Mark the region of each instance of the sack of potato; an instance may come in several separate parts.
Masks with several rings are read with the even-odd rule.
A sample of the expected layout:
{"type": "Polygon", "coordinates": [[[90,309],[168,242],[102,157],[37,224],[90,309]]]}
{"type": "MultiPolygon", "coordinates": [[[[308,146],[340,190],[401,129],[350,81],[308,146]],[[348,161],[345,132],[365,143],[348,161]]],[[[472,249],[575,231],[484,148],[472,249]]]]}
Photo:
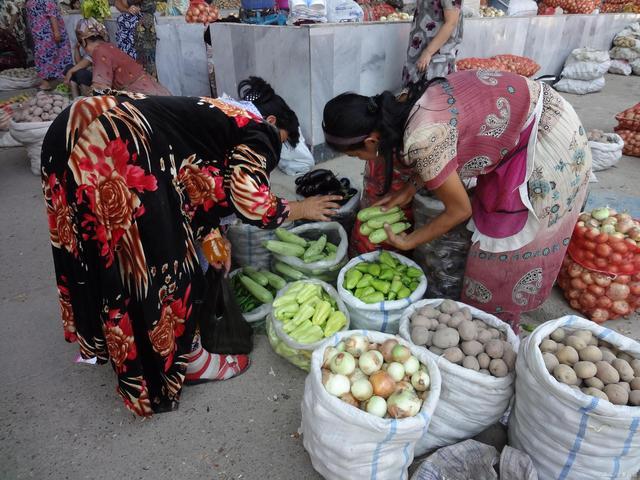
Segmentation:
{"type": "Polygon", "coordinates": [[[16,90],[30,88],[36,86],[40,81],[36,73],[35,68],[31,67],[26,69],[22,68],[15,68],[4,70],[0,72],[0,91],[16,90]]]}
{"type": "Polygon", "coordinates": [[[442,378],[442,389],[438,406],[434,414],[428,435],[416,444],[416,456],[440,447],[454,444],[473,437],[499,421],[508,408],[514,392],[514,370],[519,339],[507,324],[494,316],[460,302],[450,300],[432,299],[416,302],[404,311],[400,324],[400,336],[416,345],[427,347],[430,356],[437,362],[442,378]]]}
{"type": "Polygon", "coordinates": [[[637,434],[640,416],[640,343],[582,318],[571,315],[544,323],[522,342],[516,365],[516,398],[509,422],[509,439],[512,446],[530,455],[540,478],[561,478],[568,480],[591,478],[631,478],[637,471],[640,464],[640,435],[637,434]]]}

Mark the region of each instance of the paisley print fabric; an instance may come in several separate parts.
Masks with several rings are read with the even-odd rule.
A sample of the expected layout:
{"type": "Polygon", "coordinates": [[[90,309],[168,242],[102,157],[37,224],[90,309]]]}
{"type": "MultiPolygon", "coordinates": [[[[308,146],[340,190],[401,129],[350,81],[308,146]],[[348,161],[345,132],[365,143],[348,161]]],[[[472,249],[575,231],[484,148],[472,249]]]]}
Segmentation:
{"type": "Polygon", "coordinates": [[[83,358],[96,358],[98,363],[110,362],[116,373],[120,395],[129,409],[141,416],[177,408],[195,328],[192,307],[204,292],[203,275],[196,250],[197,243],[220,226],[220,219],[233,213],[245,222],[263,228],[275,228],[288,216],[288,204],[271,193],[268,173],[276,166],[281,146],[276,130],[249,112],[204,98],[146,97],[142,95],[117,96],[112,94],[79,100],[57,117],[45,137],[42,155],[42,181],[65,340],[78,343],[83,358]]]}

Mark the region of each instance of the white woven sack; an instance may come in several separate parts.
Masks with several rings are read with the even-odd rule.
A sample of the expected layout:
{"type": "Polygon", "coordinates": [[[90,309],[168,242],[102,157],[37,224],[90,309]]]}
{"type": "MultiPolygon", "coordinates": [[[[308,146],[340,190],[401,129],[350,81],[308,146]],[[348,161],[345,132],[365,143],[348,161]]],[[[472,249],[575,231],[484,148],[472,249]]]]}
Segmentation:
{"type": "MultiPolygon", "coordinates": [[[[275,235],[274,230],[261,229],[253,225],[245,224],[238,220],[238,221],[230,225],[226,235],[232,246],[231,254],[234,265],[243,266],[249,266],[258,269],[270,269],[271,253],[263,247],[263,242],[275,239],[275,235]]],[[[292,221],[279,227],[289,229],[293,226],[292,221]]]]}
{"type": "Polygon", "coordinates": [[[15,78],[0,74],[0,91],[5,91],[27,89],[34,87],[40,83],[40,79],[35,74],[26,78],[15,78]]]}
{"type": "Polygon", "coordinates": [[[337,276],[340,269],[345,264],[347,259],[348,237],[343,227],[337,222],[315,222],[305,224],[292,228],[291,232],[304,238],[316,240],[323,234],[327,234],[327,241],[331,242],[337,246],[335,258],[328,260],[322,260],[309,263],[305,263],[301,258],[276,254],[273,254],[274,258],[311,277],[318,278],[327,281],[333,282],[337,276]]]}
{"type": "Polygon", "coordinates": [[[19,123],[12,120],[10,124],[9,131],[13,138],[25,146],[30,162],[30,167],[33,174],[39,176],[40,174],[42,143],[49,128],[53,122],[27,122],[19,123]]]}
{"type": "Polygon", "coordinates": [[[592,152],[592,171],[599,171],[604,170],[613,166],[621,159],[624,146],[624,140],[618,135],[614,133],[607,134],[610,138],[615,140],[615,143],[600,142],[590,141],[588,142],[592,152]]]}
{"type": "Polygon", "coordinates": [[[11,136],[10,132],[6,131],[1,131],[0,134],[0,148],[6,148],[19,147],[23,145],[11,136]]]}
{"type": "MultiPolygon", "coordinates": [[[[243,313],[244,319],[249,323],[255,323],[264,320],[269,313],[271,312],[272,308],[272,304],[264,304],[260,306],[249,312],[243,313]]],[[[236,269],[229,274],[230,279],[240,273],[241,269],[236,269]]]]}
{"type": "Polygon", "coordinates": [[[632,68],[628,61],[624,60],[613,59],[609,69],[609,73],[623,75],[627,76],[632,74],[632,68]]]}
{"type": "Polygon", "coordinates": [[[609,55],[610,53],[610,58],[615,59],[620,59],[630,61],[636,60],[640,58],[640,52],[636,51],[635,49],[623,47],[615,47],[610,50],[609,55]]]}
{"type": "Polygon", "coordinates": [[[570,315],[541,324],[533,333],[522,342],[516,365],[516,397],[509,423],[509,437],[511,445],[530,455],[541,480],[553,479],[572,480],[597,479],[630,479],[640,469],[640,408],[614,405],[610,402],[587,395],[555,380],[545,367],[539,345],[543,339],[559,327],[590,330],[593,334],[635,357],[640,359],[640,344],[609,329],[577,316],[570,315]]]}
{"type": "MultiPolygon", "coordinates": [[[[374,251],[354,258],[342,268],[338,276],[337,287],[340,297],[346,305],[351,315],[351,324],[353,328],[377,331],[394,334],[398,333],[400,320],[405,308],[424,297],[427,286],[426,276],[423,275],[418,286],[409,297],[401,300],[385,301],[373,304],[367,304],[358,299],[349,291],[343,287],[345,273],[359,263],[377,261],[381,251],[374,251]]],[[[401,255],[392,252],[388,252],[397,260],[406,265],[422,270],[417,263],[401,255]]]]}
{"type": "MultiPolygon", "coordinates": [[[[267,316],[267,330],[271,329],[273,333],[273,338],[269,338],[275,351],[282,356],[298,367],[307,370],[310,356],[312,352],[326,341],[325,339],[309,344],[303,344],[296,341],[283,331],[283,323],[273,317],[273,310],[271,310],[267,316]],[[285,349],[278,349],[274,342],[276,341],[284,345],[285,349]]],[[[327,283],[317,279],[305,279],[300,282],[320,285],[336,302],[337,309],[344,313],[347,321],[341,331],[350,329],[350,315],[345,303],[339,298],[335,289],[327,283]]],[[[278,292],[276,299],[286,294],[290,287],[298,283],[293,281],[278,292]]]]}
{"type": "Polygon", "coordinates": [[[414,457],[414,447],[417,440],[427,434],[432,415],[436,409],[441,390],[441,377],[436,363],[425,353],[425,349],[410,344],[399,338],[400,343],[409,347],[414,355],[426,366],[431,379],[430,392],[419,414],[414,417],[399,419],[382,419],[358,409],[329,394],[323,386],[321,369],[325,349],[354,334],[362,334],[371,341],[381,343],[394,336],[377,332],[355,330],[341,332],[330,339],[313,353],[310,372],[306,379],[302,405],[302,424],[303,444],[311,459],[314,468],[327,480],[407,480],[408,468],[414,457]]]}
{"type": "Polygon", "coordinates": [[[632,67],[632,73],[635,75],[640,76],[640,58],[633,61],[630,64],[631,69],[632,67]]]}
{"type": "Polygon", "coordinates": [[[587,81],[579,80],[575,80],[567,78],[563,78],[553,86],[555,89],[561,92],[582,95],[601,91],[605,85],[605,78],[603,77],[596,79],[587,81]]]}
{"type": "Polygon", "coordinates": [[[508,16],[533,16],[537,15],[538,8],[537,3],[533,0],[514,0],[509,2],[507,13],[508,16]]]}
{"type": "MultiPolygon", "coordinates": [[[[438,365],[443,381],[439,403],[432,420],[428,435],[422,438],[416,445],[416,455],[420,455],[443,446],[451,445],[475,436],[500,420],[509,407],[514,391],[514,374],[500,378],[480,373],[455,364],[425,349],[427,353],[438,365]]],[[[468,307],[474,317],[506,334],[507,340],[513,347],[514,351],[518,352],[520,341],[509,325],[494,316],[461,302],[456,302],[460,308],[468,307]]],[[[410,326],[410,317],[417,310],[425,306],[436,307],[442,303],[443,299],[430,299],[417,302],[406,309],[400,322],[400,336],[411,343],[410,326]]]]}
{"type": "Polygon", "coordinates": [[[583,49],[575,49],[566,60],[564,68],[561,75],[562,77],[577,80],[595,80],[603,76],[610,69],[611,60],[607,51],[601,51],[585,48],[583,49]]]}

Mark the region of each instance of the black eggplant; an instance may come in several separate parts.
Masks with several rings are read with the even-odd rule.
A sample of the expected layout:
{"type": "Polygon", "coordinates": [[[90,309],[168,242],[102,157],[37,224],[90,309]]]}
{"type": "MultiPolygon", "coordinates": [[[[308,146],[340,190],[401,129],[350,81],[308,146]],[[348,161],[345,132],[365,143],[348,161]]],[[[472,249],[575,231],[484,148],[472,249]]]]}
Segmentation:
{"type": "Polygon", "coordinates": [[[324,169],[316,169],[318,170],[313,170],[300,177],[296,178],[295,182],[297,186],[303,183],[307,184],[308,183],[316,183],[319,179],[327,174],[331,174],[333,177],[333,173],[331,171],[324,169]]]}
{"type": "Polygon", "coordinates": [[[340,182],[343,188],[345,189],[349,189],[350,187],[350,181],[347,177],[340,179],[340,182]]]}

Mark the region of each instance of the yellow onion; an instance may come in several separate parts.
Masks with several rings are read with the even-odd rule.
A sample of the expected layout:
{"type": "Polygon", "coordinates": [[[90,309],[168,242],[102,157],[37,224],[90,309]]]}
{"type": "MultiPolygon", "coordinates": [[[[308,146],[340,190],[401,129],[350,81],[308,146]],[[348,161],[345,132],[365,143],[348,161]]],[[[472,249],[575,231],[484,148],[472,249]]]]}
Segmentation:
{"type": "Polygon", "coordinates": [[[366,411],[369,413],[382,418],[386,415],[387,411],[387,404],[384,398],[377,396],[372,396],[366,403],[366,411]]]}
{"type": "Polygon", "coordinates": [[[369,380],[365,379],[361,379],[351,384],[351,393],[356,400],[365,401],[372,397],[373,393],[373,387],[369,380]]]}
{"type": "Polygon", "coordinates": [[[422,402],[415,393],[407,390],[406,390],[392,394],[389,398],[387,404],[387,410],[390,416],[397,419],[411,417],[415,416],[419,412],[422,405],[422,402]]]}
{"type": "Polygon", "coordinates": [[[369,350],[361,355],[358,361],[358,365],[359,367],[365,375],[370,375],[380,370],[383,364],[384,360],[382,355],[379,351],[375,350],[369,350]]]}
{"type": "Polygon", "coordinates": [[[384,358],[385,362],[392,362],[393,360],[392,355],[392,351],[394,347],[398,344],[398,341],[394,339],[388,339],[381,345],[380,350],[384,358]]]}
{"type": "Polygon", "coordinates": [[[373,391],[374,395],[379,396],[386,399],[394,392],[395,388],[395,383],[391,376],[386,372],[382,371],[378,371],[373,374],[369,379],[373,387],[373,391]]]}

